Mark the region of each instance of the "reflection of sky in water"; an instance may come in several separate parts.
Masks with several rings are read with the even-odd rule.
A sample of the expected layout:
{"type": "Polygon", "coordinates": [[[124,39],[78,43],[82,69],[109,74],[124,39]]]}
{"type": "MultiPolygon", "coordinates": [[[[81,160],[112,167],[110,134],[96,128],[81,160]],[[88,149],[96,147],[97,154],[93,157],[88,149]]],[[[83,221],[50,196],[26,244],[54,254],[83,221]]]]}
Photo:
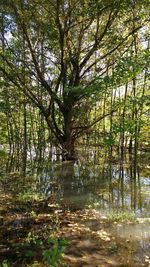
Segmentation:
{"type": "MultiPolygon", "coordinates": [[[[38,167],[33,170],[27,169],[27,176],[36,178],[36,183],[28,184],[33,194],[33,188],[35,187],[35,193],[40,193],[46,198],[55,196],[55,200],[73,209],[80,209],[87,207],[95,208],[101,214],[105,215],[114,212],[129,211],[134,210],[136,217],[150,217],[150,170],[149,166],[146,168],[141,167],[136,169],[136,174],[134,166],[110,165],[112,164],[104,165],[92,165],[87,163],[87,164],[81,165],[76,163],[74,164],[51,163],[47,166],[43,166],[38,167]]],[[[129,224],[110,226],[110,232],[113,232],[116,236],[133,240],[140,244],[140,250],[138,254],[138,261],[140,258],[141,248],[146,250],[150,252],[150,222],[148,223],[129,224]]],[[[13,178],[14,185],[10,185],[11,191],[13,187],[21,192],[24,188],[16,181],[22,181],[22,179],[16,180],[13,178]]],[[[6,183],[6,193],[9,189],[9,184],[6,183]]]]}
{"type": "MultiPolygon", "coordinates": [[[[137,171],[135,176],[135,169],[130,166],[122,167],[124,166],[110,166],[112,165],[102,166],[98,165],[94,166],[86,166],[75,164],[71,166],[69,165],[64,166],[60,165],[56,166],[52,164],[51,168],[39,171],[38,175],[37,190],[42,191],[46,198],[54,193],[58,202],[62,203],[73,209],[81,209],[87,207],[95,208],[100,215],[105,215],[111,212],[121,212],[122,210],[129,211],[134,210],[136,217],[150,217],[150,169],[145,171],[145,178],[144,175],[144,171],[142,168],[142,175],[137,171]]],[[[123,240],[129,240],[129,244],[134,243],[136,247],[135,252],[132,256],[135,260],[137,262],[142,264],[144,255],[150,256],[150,223],[144,222],[143,223],[129,224],[111,224],[107,229],[109,233],[119,238],[123,238],[123,240]]]]}
{"type": "MultiPolygon", "coordinates": [[[[37,190],[44,194],[46,197],[51,195],[53,193],[57,194],[58,189],[59,191],[63,202],[69,206],[84,207],[90,206],[99,207],[107,212],[114,209],[133,209],[137,217],[141,217],[142,216],[146,217],[150,216],[150,169],[147,168],[145,172],[146,176],[145,178],[143,168],[141,177],[140,173],[136,172],[136,177],[134,167],[130,166],[114,165],[116,166],[109,165],[105,166],[97,165],[94,166],[90,165],[86,166],[78,165],[76,162],[74,165],[68,164],[64,165],[58,164],[53,164],[48,168],[42,168],[37,171],[38,175],[37,186],[37,190]]],[[[136,170],[139,171],[139,168],[136,170]]]]}
{"type": "Polygon", "coordinates": [[[150,177],[144,178],[146,177],[140,177],[141,181],[141,184],[146,186],[150,186],[150,177]]]}
{"type": "Polygon", "coordinates": [[[138,240],[150,238],[150,223],[139,223],[135,224],[120,224],[113,226],[112,231],[114,231],[116,235],[122,238],[126,238],[130,240],[138,240]]]}
{"type": "Polygon", "coordinates": [[[136,246],[136,249],[134,254],[134,258],[138,264],[139,263],[141,262],[141,266],[143,266],[142,263],[142,259],[145,258],[145,254],[148,259],[150,258],[150,222],[142,222],[144,223],[126,224],[117,224],[109,228],[110,233],[118,237],[118,238],[122,238],[128,241],[133,247],[132,242],[134,242],[134,246],[136,246]]]}

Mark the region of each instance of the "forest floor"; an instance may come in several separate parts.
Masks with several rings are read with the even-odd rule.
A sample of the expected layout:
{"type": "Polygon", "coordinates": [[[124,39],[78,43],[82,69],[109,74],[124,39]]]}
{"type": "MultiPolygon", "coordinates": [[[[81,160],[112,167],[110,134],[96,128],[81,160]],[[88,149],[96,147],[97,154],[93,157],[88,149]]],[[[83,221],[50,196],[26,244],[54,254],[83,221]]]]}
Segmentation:
{"type": "Polygon", "coordinates": [[[54,205],[53,201],[47,205],[42,201],[22,201],[14,200],[11,196],[4,194],[6,195],[1,195],[0,202],[0,266],[5,267],[15,267],[28,266],[39,267],[47,266],[90,267],[134,267],[149,266],[149,259],[139,263],[135,256],[135,250],[136,244],[127,239],[115,237],[109,230],[112,223],[108,218],[99,214],[96,210],[92,209],[70,211],[67,207],[63,206],[54,205]],[[61,256],[64,251],[64,257],[61,256]]]}

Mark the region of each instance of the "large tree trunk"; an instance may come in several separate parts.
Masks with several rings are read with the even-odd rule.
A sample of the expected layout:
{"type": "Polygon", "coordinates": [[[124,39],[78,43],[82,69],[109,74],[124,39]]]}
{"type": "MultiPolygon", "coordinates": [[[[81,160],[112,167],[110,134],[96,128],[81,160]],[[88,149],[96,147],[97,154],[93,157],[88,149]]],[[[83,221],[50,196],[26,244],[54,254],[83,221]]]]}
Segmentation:
{"type": "Polygon", "coordinates": [[[69,139],[65,141],[62,145],[62,161],[73,161],[77,159],[76,157],[74,145],[74,140],[70,138],[70,141],[69,139]]]}
{"type": "Polygon", "coordinates": [[[62,159],[63,161],[68,160],[74,160],[76,159],[75,150],[75,140],[72,134],[72,116],[71,105],[70,108],[65,110],[64,114],[64,133],[63,140],[61,146],[62,144],[62,159]]]}
{"type": "Polygon", "coordinates": [[[54,112],[53,115],[54,116],[48,117],[44,114],[42,115],[44,115],[49,128],[57,140],[58,143],[61,147],[62,161],[70,160],[71,161],[76,160],[75,149],[75,136],[73,135],[72,126],[72,107],[73,106],[69,105],[69,108],[64,108],[63,113],[63,129],[60,130],[59,126],[56,121],[55,118],[54,112]]]}

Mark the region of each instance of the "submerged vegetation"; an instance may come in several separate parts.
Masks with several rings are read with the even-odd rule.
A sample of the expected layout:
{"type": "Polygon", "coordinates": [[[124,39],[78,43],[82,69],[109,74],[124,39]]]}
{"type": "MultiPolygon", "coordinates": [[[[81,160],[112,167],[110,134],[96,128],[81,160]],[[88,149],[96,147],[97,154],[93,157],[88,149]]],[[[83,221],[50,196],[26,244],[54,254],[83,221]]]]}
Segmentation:
{"type": "Polygon", "coordinates": [[[4,0],[0,4],[0,159],[0,267],[42,267],[46,266],[57,267],[102,266],[147,267],[150,263],[150,240],[148,219],[150,215],[150,167],[149,163],[150,155],[150,64],[149,36],[150,24],[149,12],[150,4],[149,0],[54,0],[4,0]],[[131,231],[136,234],[131,239],[131,231]]]}

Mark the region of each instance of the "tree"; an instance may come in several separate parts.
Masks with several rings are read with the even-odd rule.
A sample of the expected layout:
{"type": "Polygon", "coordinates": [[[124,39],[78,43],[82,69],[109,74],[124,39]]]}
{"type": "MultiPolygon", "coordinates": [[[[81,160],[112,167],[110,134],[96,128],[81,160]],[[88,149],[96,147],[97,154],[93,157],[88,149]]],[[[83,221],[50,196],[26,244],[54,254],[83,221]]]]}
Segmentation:
{"type": "MultiPolygon", "coordinates": [[[[80,1],[76,0],[46,0],[42,1],[36,0],[31,1],[25,0],[5,0],[2,4],[2,10],[6,22],[4,39],[5,45],[5,51],[1,49],[0,53],[1,61],[0,70],[3,76],[9,80],[12,89],[12,85],[22,92],[40,111],[44,117],[49,128],[56,138],[62,149],[62,156],[63,160],[75,158],[75,152],[74,145],[76,140],[80,134],[103,118],[102,115],[88,126],[79,119],[80,109],[88,108],[87,102],[95,95],[98,97],[110,87],[105,84],[110,82],[107,75],[112,66],[117,65],[119,58],[123,57],[133,41],[132,35],[147,24],[146,10],[143,3],[139,1],[123,0],[84,0],[80,1]],[[133,19],[132,14],[133,4],[136,11],[136,15],[133,19]],[[134,19],[137,25],[132,29],[132,23],[134,19]],[[21,52],[23,56],[19,56],[21,52]],[[24,69],[22,72],[22,65],[24,69]]],[[[112,113],[111,109],[105,116],[112,113]]]]}

